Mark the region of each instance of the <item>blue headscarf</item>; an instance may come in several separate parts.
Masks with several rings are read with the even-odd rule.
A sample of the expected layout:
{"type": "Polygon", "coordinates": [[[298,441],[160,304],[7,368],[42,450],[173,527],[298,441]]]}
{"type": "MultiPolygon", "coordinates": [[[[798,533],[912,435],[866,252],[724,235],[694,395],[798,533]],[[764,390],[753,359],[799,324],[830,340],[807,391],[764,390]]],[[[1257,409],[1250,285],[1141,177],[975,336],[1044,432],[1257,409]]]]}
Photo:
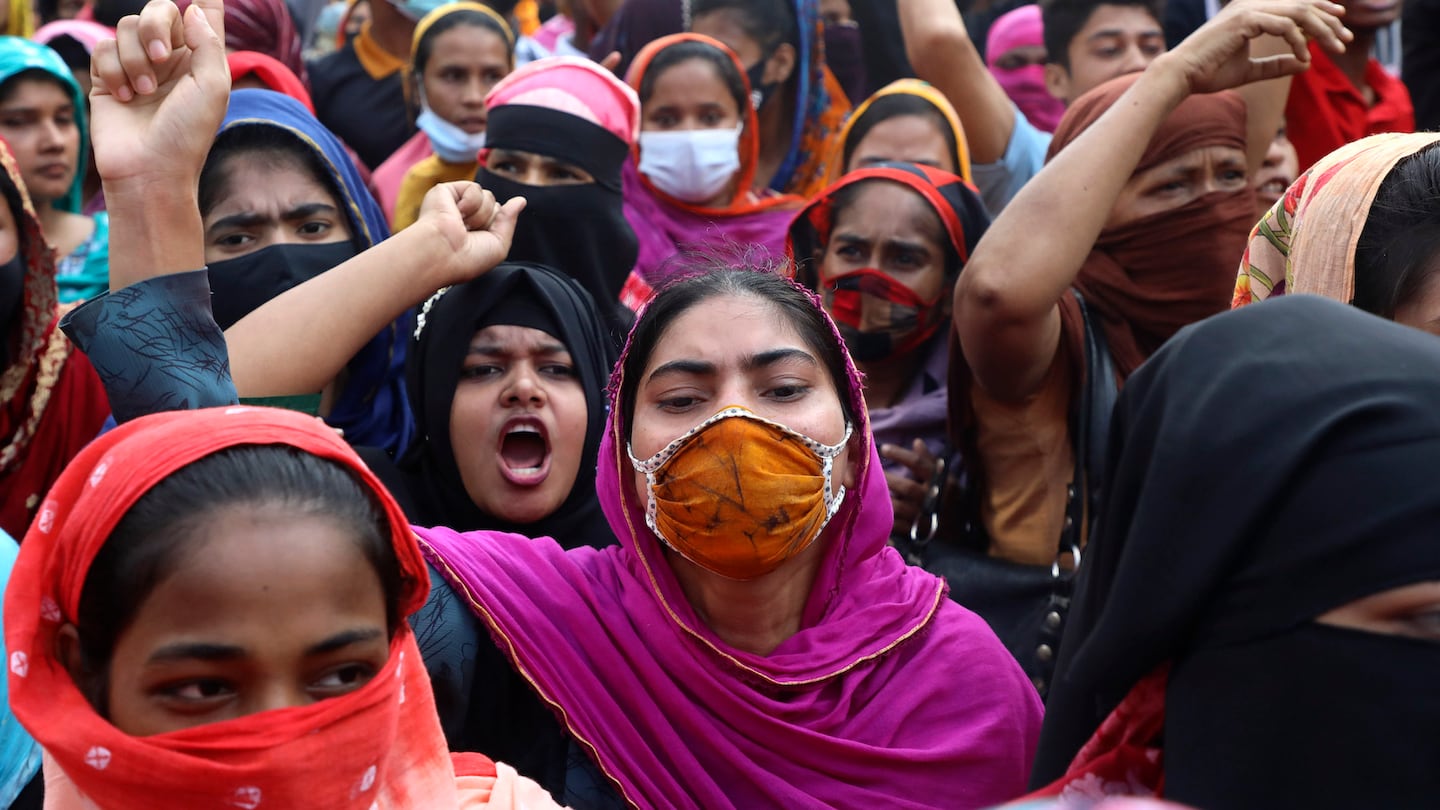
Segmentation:
{"type": "Polygon", "coordinates": [[[52,76],[62,84],[70,96],[74,109],[74,117],[80,136],[76,170],[70,189],[64,197],[54,201],[55,208],[78,214],[82,209],[83,186],[86,170],[88,131],[84,96],[70,69],[56,52],[49,47],[16,36],[0,36],[0,86],[23,71],[38,69],[52,76]]]}
{"type": "MultiPolygon", "coordinates": [[[[22,726],[10,710],[8,699],[8,679],[0,677],[0,807],[9,807],[20,793],[38,772],[41,765],[41,748],[22,726]]],[[[19,546],[5,531],[0,529],[0,593],[5,589],[18,554],[19,546]]],[[[8,660],[2,639],[0,639],[0,660],[8,660]]]]}
{"type": "MultiPolygon", "coordinates": [[[[348,366],[349,377],[326,422],[343,430],[346,440],[354,445],[382,448],[396,456],[404,452],[413,438],[414,426],[405,391],[404,367],[408,338],[414,327],[413,309],[389,325],[356,354],[348,366]]],[[[358,252],[367,249],[390,236],[382,210],[367,189],[343,144],[295,99],[270,90],[242,89],[232,92],[220,133],[243,126],[268,126],[287,131],[313,151],[325,169],[330,188],[345,213],[358,252]]]]}

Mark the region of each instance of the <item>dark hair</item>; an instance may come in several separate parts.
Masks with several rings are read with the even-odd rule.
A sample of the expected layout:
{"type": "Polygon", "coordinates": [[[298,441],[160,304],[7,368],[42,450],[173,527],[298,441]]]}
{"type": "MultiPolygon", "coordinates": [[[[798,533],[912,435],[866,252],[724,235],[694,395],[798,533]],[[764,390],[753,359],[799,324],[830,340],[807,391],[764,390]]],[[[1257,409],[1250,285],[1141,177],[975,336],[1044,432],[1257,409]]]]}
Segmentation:
{"type": "Polygon", "coordinates": [[[130,15],[139,15],[147,4],[147,0],[93,0],[92,13],[94,21],[111,28],[116,28],[123,17],[130,15]]]}
{"type": "Polygon", "coordinates": [[[1163,17],[1163,0],[1040,0],[1039,4],[1042,12],[1043,43],[1047,53],[1047,62],[1069,69],[1069,46],[1100,6],[1138,7],[1148,12],[1159,24],[1163,17]]]}
{"type": "Polygon", "coordinates": [[[216,138],[208,154],[199,179],[198,203],[202,216],[208,214],[220,201],[228,189],[230,173],[229,166],[232,159],[242,155],[263,155],[269,163],[303,171],[332,194],[341,210],[345,210],[345,195],[341,193],[319,156],[294,134],[280,127],[260,124],[246,124],[225,129],[216,138]]]}
{"type": "MultiPolygon", "coordinates": [[[[847,168],[857,146],[874,127],[890,119],[907,116],[919,117],[932,121],[943,134],[951,160],[958,160],[959,148],[953,127],[942,111],[931,102],[919,96],[908,93],[895,93],[876,98],[860,117],[854,120],[843,144],[842,169],[847,168]]],[[[952,173],[959,174],[962,168],[957,164],[952,173]]],[[[897,159],[901,156],[888,156],[897,159]]]]}
{"type": "Polygon", "coordinates": [[[1440,267],[1440,147],[1436,143],[1401,160],[1382,182],[1371,206],[1357,246],[1354,273],[1354,305],[1367,312],[1392,320],[1397,308],[1419,293],[1440,267]]]}
{"type": "Polygon", "coordinates": [[[653,93],[655,83],[661,74],[670,68],[692,60],[704,61],[715,69],[731,94],[743,119],[749,100],[745,87],[745,80],[734,60],[726,53],[708,43],[693,41],[682,41],[663,49],[653,58],[643,74],[639,90],[639,97],[642,105],[647,103],[653,93]]]}
{"type": "Polygon", "coordinates": [[[288,446],[252,445],[228,448],[183,467],[149,490],[132,506],[110,534],[91,565],[82,590],[77,617],[83,670],[95,681],[86,692],[99,712],[105,713],[103,686],[116,642],[149,594],[195,551],[196,537],[221,509],[284,510],[287,514],[322,517],[336,522],[355,535],[360,549],[375,569],[384,590],[388,624],[392,632],[398,627],[401,574],[383,509],[375,495],[352,472],[337,463],[288,446]]]}
{"type": "Polygon", "coordinates": [[[691,256],[691,271],[661,287],[634,326],[622,369],[623,376],[618,397],[627,437],[633,428],[635,403],[640,379],[656,346],[676,320],[691,309],[709,299],[725,296],[746,296],[766,301],[794,328],[809,347],[817,354],[829,373],[837,390],[846,419],[853,424],[856,420],[850,396],[845,348],[822,310],[807,293],[780,275],[776,269],[731,265],[718,256],[691,256]]]}
{"type": "Polygon", "coordinates": [[[56,36],[47,45],[57,53],[65,64],[74,72],[82,71],[88,74],[92,59],[91,54],[81,42],[69,34],[56,36]]]}
{"type": "Polygon", "coordinates": [[[433,50],[435,40],[441,34],[464,25],[486,29],[498,35],[506,45],[506,53],[513,66],[515,49],[513,33],[502,26],[500,22],[488,14],[471,9],[459,9],[445,14],[431,24],[416,44],[411,62],[411,67],[414,74],[418,75],[423,73],[433,50]]]}
{"type": "Polygon", "coordinates": [[[8,102],[17,91],[18,87],[25,81],[46,82],[60,88],[67,99],[73,100],[74,91],[70,85],[50,71],[42,68],[28,68],[17,73],[0,82],[0,104],[8,102]]]}
{"type": "MultiPolygon", "coordinates": [[[[712,13],[723,11],[733,12],[733,18],[747,36],[759,43],[767,56],[783,42],[799,48],[799,27],[795,11],[789,0],[692,0],[690,20],[712,13]]],[[[797,66],[797,74],[803,67],[797,66]]]]}

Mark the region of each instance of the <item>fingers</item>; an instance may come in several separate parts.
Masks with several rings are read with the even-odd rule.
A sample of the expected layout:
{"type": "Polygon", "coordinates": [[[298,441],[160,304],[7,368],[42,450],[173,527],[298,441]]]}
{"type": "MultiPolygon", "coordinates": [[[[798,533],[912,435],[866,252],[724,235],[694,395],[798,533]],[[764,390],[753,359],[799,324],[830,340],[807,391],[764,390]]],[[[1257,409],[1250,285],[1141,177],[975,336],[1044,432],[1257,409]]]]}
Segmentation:
{"type": "Polygon", "coordinates": [[[184,24],[178,9],[171,0],[151,0],[139,14],[122,18],[117,26],[115,40],[100,42],[92,56],[92,78],[102,89],[122,101],[128,101],[136,95],[148,95],[155,92],[159,84],[156,66],[168,61],[176,48],[185,46],[184,24]]]}
{"type": "Polygon", "coordinates": [[[231,83],[227,56],[223,38],[223,6],[220,0],[197,0],[186,12],[183,18],[183,43],[192,50],[191,70],[197,81],[208,90],[215,91],[222,85],[228,91],[231,83]]]}
{"type": "Polygon", "coordinates": [[[923,482],[927,482],[934,473],[934,466],[935,458],[928,450],[922,440],[917,439],[910,448],[887,444],[881,446],[879,450],[880,455],[887,460],[902,464],[908,469],[914,480],[923,482]]]}
{"type": "MultiPolygon", "coordinates": [[[[194,0],[191,7],[198,7],[210,30],[219,41],[223,44],[225,35],[224,16],[224,0],[194,0]]],[[[195,48],[197,43],[190,43],[190,47],[195,48]]]]}
{"type": "Polygon", "coordinates": [[[526,200],[522,197],[515,197],[505,203],[496,214],[488,228],[508,249],[511,243],[519,216],[526,206],[526,200]]]}
{"type": "Polygon", "coordinates": [[[622,59],[621,53],[617,51],[611,51],[600,63],[601,67],[613,73],[619,65],[622,59]]]}
{"type": "Polygon", "coordinates": [[[886,479],[892,499],[892,504],[898,522],[902,522],[907,526],[913,522],[924,499],[926,487],[903,474],[904,473],[886,473],[886,479]]]}

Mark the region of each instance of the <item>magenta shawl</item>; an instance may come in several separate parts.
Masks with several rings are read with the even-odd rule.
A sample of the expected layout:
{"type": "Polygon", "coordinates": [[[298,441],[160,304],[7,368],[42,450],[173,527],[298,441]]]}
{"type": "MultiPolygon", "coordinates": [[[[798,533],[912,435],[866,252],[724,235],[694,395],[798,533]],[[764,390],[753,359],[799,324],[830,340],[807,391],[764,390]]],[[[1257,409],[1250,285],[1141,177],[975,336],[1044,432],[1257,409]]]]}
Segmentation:
{"type": "MultiPolygon", "coordinates": [[[[416,529],[428,556],[489,627],[508,656],[631,803],[639,807],[696,806],[709,809],[770,807],[965,808],[989,806],[1023,794],[1043,712],[1035,691],[984,621],[947,599],[942,581],[905,563],[886,543],[893,519],[888,491],[869,432],[858,375],[851,365],[848,395],[862,422],[855,435],[866,437],[856,486],[820,541],[829,544],[798,633],[765,658],[729,648],[696,616],[671,572],[660,543],[644,524],[613,404],[600,450],[597,487],[607,518],[621,546],[564,552],[557,543],[512,535],[416,529]]],[[[611,391],[619,390],[619,363],[611,391]]]]}
{"type": "Polygon", "coordinates": [[[799,206],[746,207],[723,215],[706,214],[672,205],[661,199],[642,182],[632,159],[623,168],[624,213],[640,244],[635,270],[652,287],[657,286],[669,276],[686,268],[666,263],[683,251],[710,251],[725,255],[745,255],[746,263],[760,266],[786,259],[786,242],[789,226],[799,206]]]}

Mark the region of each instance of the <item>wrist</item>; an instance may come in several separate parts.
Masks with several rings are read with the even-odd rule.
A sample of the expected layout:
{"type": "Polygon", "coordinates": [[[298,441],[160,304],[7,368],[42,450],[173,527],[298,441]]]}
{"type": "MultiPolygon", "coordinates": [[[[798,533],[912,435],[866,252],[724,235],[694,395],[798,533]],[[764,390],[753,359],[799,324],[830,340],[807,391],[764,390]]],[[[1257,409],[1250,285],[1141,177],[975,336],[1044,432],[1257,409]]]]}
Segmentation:
{"type": "Polygon", "coordinates": [[[415,292],[419,301],[423,301],[437,290],[455,283],[459,273],[456,267],[458,256],[444,232],[427,219],[423,217],[397,234],[388,241],[396,241],[397,256],[401,256],[411,269],[411,276],[421,282],[415,292]]]}
{"type": "Polygon", "coordinates": [[[1143,73],[1137,84],[1141,83],[1153,89],[1171,107],[1177,106],[1192,93],[1191,81],[1183,55],[1171,51],[1157,57],[1143,73]]]}

